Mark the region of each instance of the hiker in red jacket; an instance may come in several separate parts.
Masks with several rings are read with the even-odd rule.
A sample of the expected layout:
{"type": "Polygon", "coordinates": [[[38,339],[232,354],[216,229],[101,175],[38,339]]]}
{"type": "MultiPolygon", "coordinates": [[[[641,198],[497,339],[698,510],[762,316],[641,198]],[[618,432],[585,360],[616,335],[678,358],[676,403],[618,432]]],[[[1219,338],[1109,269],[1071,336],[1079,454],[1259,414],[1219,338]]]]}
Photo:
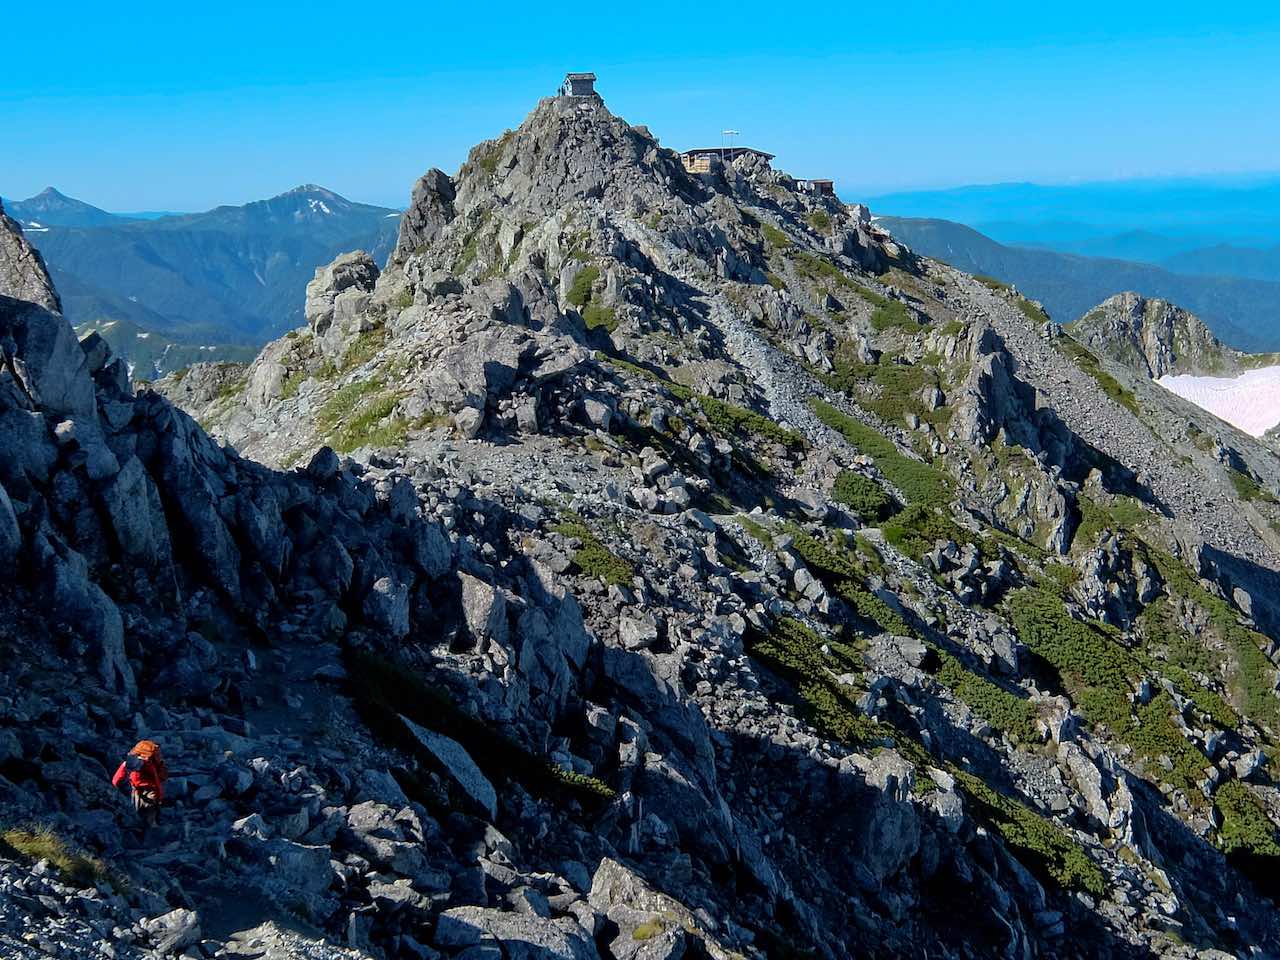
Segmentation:
{"type": "Polygon", "coordinates": [[[158,822],[160,809],[164,796],[164,786],[168,773],[158,744],[150,740],[141,740],[133,747],[112,778],[113,787],[119,788],[127,778],[131,788],[135,809],[145,826],[155,826],[158,822]]]}

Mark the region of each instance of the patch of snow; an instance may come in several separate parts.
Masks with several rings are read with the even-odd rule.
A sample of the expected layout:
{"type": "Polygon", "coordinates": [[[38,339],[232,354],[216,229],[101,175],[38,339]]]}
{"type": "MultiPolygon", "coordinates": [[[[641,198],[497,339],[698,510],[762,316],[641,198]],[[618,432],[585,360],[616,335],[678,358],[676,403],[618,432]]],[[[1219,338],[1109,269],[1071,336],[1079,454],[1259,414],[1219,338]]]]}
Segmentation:
{"type": "Polygon", "coordinates": [[[149,332],[139,332],[135,335],[137,339],[142,340],[148,339],[152,334],[149,332]]]}
{"type": "Polygon", "coordinates": [[[1280,366],[1271,366],[1245,372],[1235,378],[1225,378],[1187,375],[1165,376],[1156,381],[1161,386],[1247,433],[1258,438],[1269,429],[1280,423],[1280,366]]]}
{"type": "Polygon", "coordinates": [[[384,218],[395,218],[401,216],[401,213],[392,212],[394,213],[387,214],[384,218]]]}
{"type": "Polygon", "coordinates": [[[137,303],[138,301],[136,296],[129,296],[127,299],[132,302],[137,303]]]}
{"type": "Polygon", "coordinates": [[[328,206],[321,200],[313,199],[309,199],[308,202],[310,209],[314,212],[318,209],[325,214],[332,214],[332,212],[328,206]]]}

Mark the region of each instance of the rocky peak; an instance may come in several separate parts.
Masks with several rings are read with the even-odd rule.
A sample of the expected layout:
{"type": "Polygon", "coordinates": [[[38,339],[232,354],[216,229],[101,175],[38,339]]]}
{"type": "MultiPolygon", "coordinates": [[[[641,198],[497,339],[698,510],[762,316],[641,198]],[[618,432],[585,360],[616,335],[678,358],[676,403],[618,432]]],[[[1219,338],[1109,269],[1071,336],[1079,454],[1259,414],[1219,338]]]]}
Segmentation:
{"type": "Polygon", "coordinates": [[[575,201],[594,199],[616,212],[634,209],[638,198],[654,199],[669,192],[697,192],[675,153],[661,148],[652,136],[613,115],[598,97],[545,97],[517,129],[473,148],[457,179],[457,207],[465,212],[474,204],[495,201],[513,204],[521,214],[542,218],[575,201]]]}
{"type": "Polygon", "coordinates": [[[1070,325],[1072,335],[1091,350],[1132,367],[1154,379],[1170,374],[1225,374],[1235,371],[1241,355],[1222,344],[1197,316],[1165,300],[1145,297],[1132,291],[1114,295],[1070,325]]]}

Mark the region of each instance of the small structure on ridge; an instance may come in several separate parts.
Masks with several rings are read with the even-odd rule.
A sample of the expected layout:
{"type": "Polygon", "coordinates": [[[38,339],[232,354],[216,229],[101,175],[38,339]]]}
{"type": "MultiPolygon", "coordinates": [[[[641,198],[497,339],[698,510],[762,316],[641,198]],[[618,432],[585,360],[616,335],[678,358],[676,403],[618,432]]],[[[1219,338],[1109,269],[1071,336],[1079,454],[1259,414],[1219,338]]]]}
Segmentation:
{"type": "Polygon", "coordinates": [[[597,78],[595,74],[590,72],[571,72],[566,75],[560,91],[561,96],[588,97],[596,95],[594,89],[594,84],[597,78]]]}
{"type": "Polygon", "coordinates": [[[774,158],[773,154],[743,146],[727,146],[723,147],[697,148],[683,152],[681,156],[684,167],[689,173],[709,173],[712,158],[718,158],[724,163],[729,163],[741,156],[752,155],[760,158],[767,162],[774,158]]]}

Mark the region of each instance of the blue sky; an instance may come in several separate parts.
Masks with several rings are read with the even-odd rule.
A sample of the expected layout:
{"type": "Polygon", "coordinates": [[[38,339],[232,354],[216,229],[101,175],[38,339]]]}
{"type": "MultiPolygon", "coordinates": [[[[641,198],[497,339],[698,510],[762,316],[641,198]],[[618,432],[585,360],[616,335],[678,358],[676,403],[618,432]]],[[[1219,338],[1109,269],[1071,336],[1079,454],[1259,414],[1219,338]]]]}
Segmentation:
{"type": "Polygon", "coordinates": [[[0,98],[0,195],[22,198],[50,184],[111,210],[196,209],[270,196],[303,182],[318,182],[354,199],[401,205],[415,177],[432,165],[454,171],[472,144],[517,124],[567,70],[594,69],[609,108],[676,147],[716,142],[724,126],[743,131],[741,141],[778,153],[778,164],[799,176],[833,176],[846,199],[887,190],[1013,180],[1055,181],[1280,170],[1280,4],[1080,3],[1034,12],[1030,4],[950,3],[795,5],[772,3],[450,3],[232,3],[212,4],[15,3],[0,18],[8,40],[0,98]]]}

